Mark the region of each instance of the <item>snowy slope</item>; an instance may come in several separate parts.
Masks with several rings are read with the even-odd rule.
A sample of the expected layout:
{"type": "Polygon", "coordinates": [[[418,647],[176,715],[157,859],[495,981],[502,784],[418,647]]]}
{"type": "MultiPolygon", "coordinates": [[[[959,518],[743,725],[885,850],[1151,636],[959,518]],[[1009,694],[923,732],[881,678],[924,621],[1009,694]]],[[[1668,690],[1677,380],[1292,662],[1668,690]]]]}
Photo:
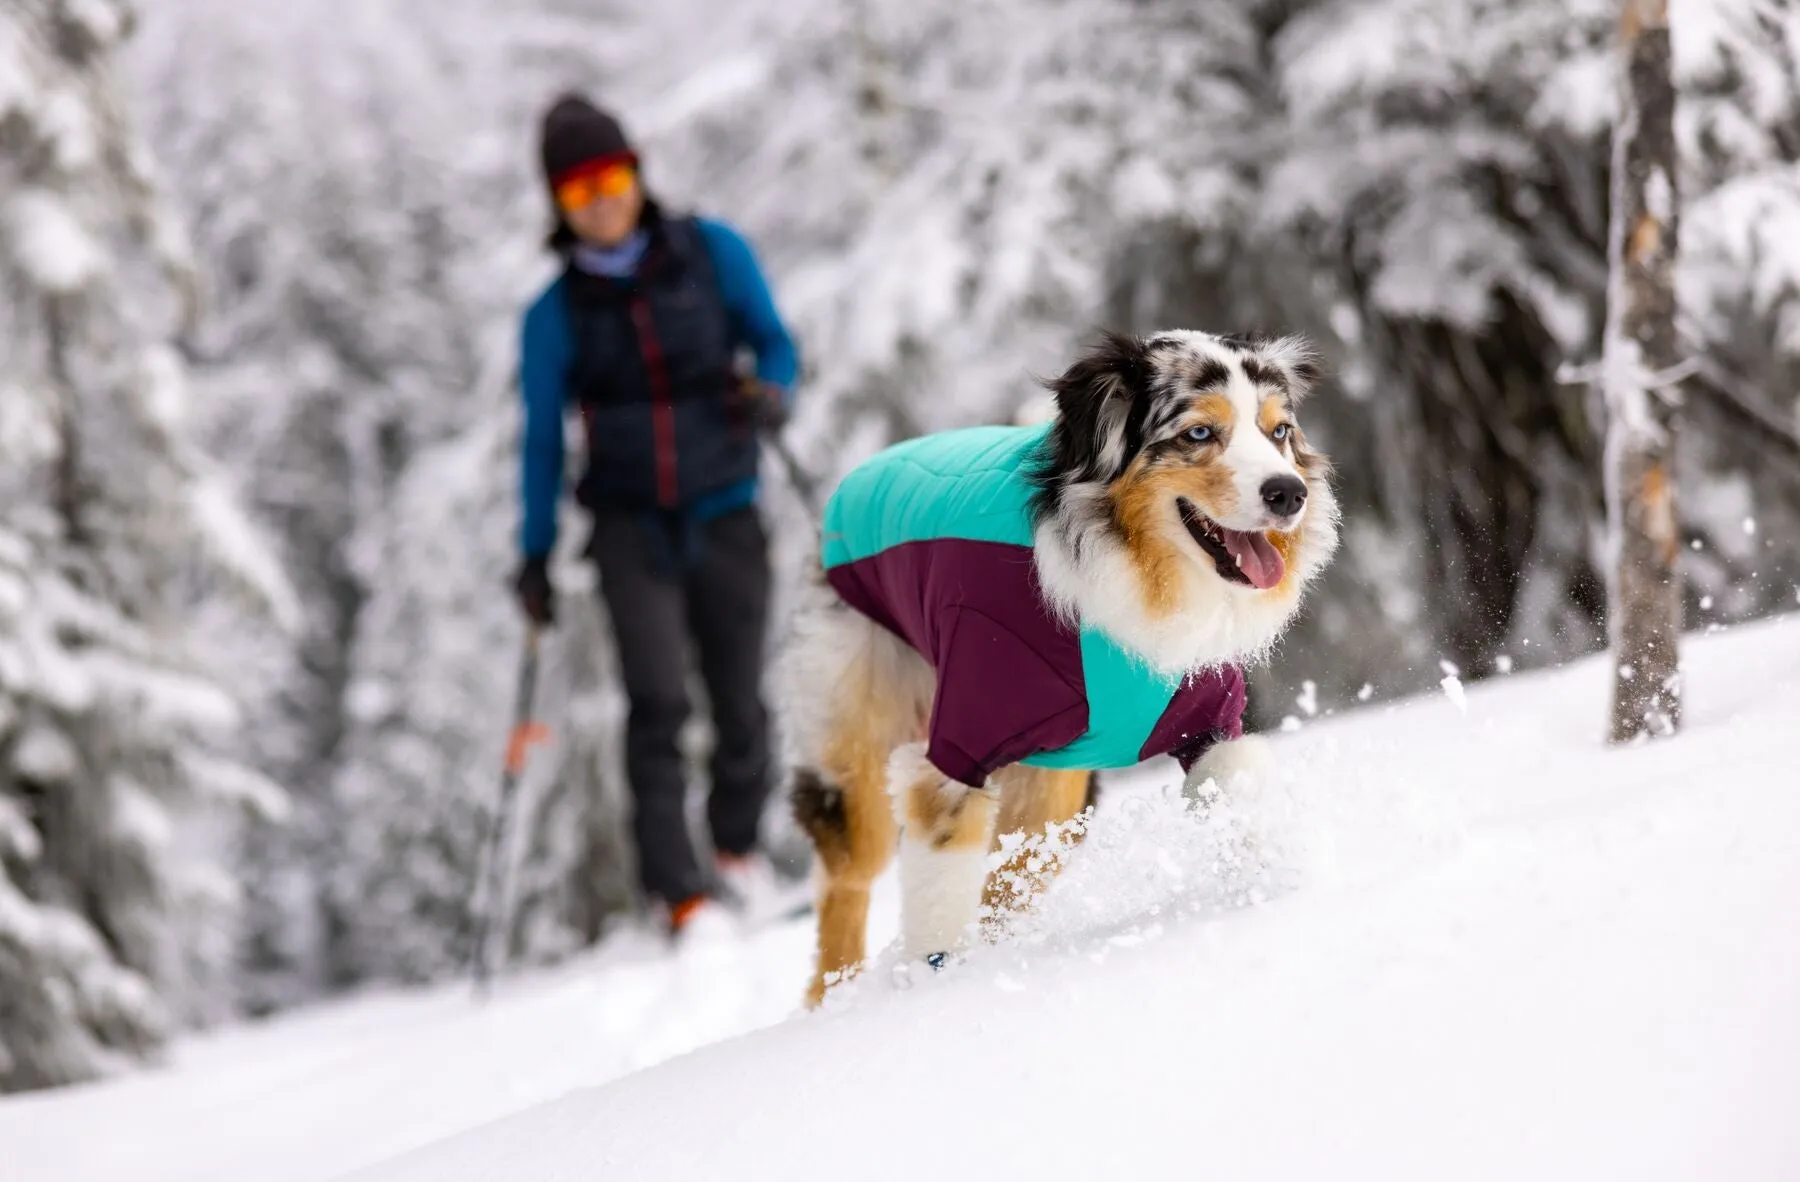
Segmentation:
{"type": "MultiPolygon", "coordinates": [[[[1800,1170],[1800,625],[1790,621],[1694,647],[1693,726],[1677,744],[1620,752],[1597,747],[1604,678],[1598,665],[1468,695],[1466,716],[1448,699],[1312,730],[1286,746],[1307,781],[1271,804],[1300,804],[1320,814],[1270,810],[1301,880],[1284,899],[1245,913],[1179,915],[1202,881],[1169,892],[1163,916],[1100,916],[1081,937],[995,951],[958,973],[903,991],[873,990],[840,1011],[738,1040],[454,1140],[363,1176],[384,1182],[591,1177],[658,1179],[1004,1177],[1794,1178],[1800,1170]]],[[[1146,808],[1128,849],[1106,848],[1061,886],[1143,899],[1156,828],[1181,821],[1146,808]]]]}
{"type": "Polygon", "coordinates": [[[801,927],[653,962],[618,944],[589,963],[514,985],[484,1011],[451,994],[370,1000],[188,1048],[177,1070],[83,1091],[0,1103],[0,1176],[11,1182],[132,1179],[323,1178],[463,1129],[473,1129],[352,1175],[363,1182],[607,1179],[1016,1177],[1051,1178],[1800,1178],[1800,616],[1689,643],[1689,730],[1673,742],[1622,752],[1601,747],[1606,671],[1596,662],[1307,726],[1281,738],[1282,776],[1200,823],[1155,783],[1115,793],[1065,878],[1015,938],[934,979],[905,978],[883,963],[819,1014],[780,1024],[804,978],[808,934],[801,927]],[[769,1027],[591,1088],[705,1041],[769,1027]]]}
{"type": "Polygon", "coordinates": [[[502,982],[484,1007],[462,985],[417,993],[384,993],[315,1008],[260,1026],[198,1038],[178,1047],[171,1067],[102,1084],[0,1099],[0,1182],[313,1182],[418,1147],[503,1115],[618,1077],[705,1044],[778,1021],[793,1012],[810,934],[795,925],[734,946],[671,959],[646,932],[623,932],[588,958],[526,979],[502,982]]]}

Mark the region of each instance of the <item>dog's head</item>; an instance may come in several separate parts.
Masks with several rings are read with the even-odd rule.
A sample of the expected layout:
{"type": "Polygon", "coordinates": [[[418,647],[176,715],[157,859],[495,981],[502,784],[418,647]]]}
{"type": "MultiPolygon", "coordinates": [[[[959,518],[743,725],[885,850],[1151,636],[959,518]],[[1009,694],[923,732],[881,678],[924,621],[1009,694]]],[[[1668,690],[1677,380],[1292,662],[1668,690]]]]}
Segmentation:
{"type": "Polygon", "coordinates": [[[1136,578],[1138,606],[1146,626],[1188,617],[1193,646],[1203,658],[1254,653],[1271,642],[1292,615],[1305,584],[1322,569],[1336,545],[1337,511],[1325,458],[1308,447],[1295,415],[1298,403],[1319,377],[1318,359],[1302,338],[1237,338],[1182,331],[1141,338],[1111,334],[1051,383],[1059,409],[1050,453],[1037,473],[1039,521],[1067,544],[1066,562],[1051,561],[1046,584],[1053,597],[1087,615],[1124,590],[1114,585],[1126,569],[1136,578]],[[1212,641],[1199,637],[1210,625],[1212,641]]]}

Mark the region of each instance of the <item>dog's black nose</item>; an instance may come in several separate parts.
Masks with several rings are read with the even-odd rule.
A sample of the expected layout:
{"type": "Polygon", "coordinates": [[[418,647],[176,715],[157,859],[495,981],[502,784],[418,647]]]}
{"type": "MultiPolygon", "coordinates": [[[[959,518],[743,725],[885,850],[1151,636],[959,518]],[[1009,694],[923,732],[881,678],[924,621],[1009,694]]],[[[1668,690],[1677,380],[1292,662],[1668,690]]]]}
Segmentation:
{"type": "Polygon", "coordinates": [[[1307,497],[1307,489],[1305,483],[1297,477],[1284,475],[1270,478],[1262,485],[1261,493],[1264,503],[1271,512],[1280,517],[1290,517],[1298,513],[1303,506],[1307,497]]]}

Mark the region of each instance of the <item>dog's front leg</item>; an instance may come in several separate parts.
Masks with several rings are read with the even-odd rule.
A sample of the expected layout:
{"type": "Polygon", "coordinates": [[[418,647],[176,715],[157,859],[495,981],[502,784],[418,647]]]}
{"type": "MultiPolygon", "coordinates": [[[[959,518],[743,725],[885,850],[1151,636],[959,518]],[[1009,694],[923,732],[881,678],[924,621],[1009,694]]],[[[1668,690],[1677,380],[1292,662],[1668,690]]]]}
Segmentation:
{"type": "Polygon", "coordinates": [[[910,744],[896,750],[889,764],[889,784],[902,830],[899,859],[902,893],[902,944],[905,955],[941,963],[941,957],[962,943],[979,910],[999,801],[999,789],[991,783],[980,789],[972,788],[944,776],[925,757],[923,744],[910,744]]]}
{"type": "Polygon", "coordinates": [[[1270,744],[1261,735],[1249,734],[1233,740],[1222,741],[1209,748],[1187,773],[1183,786],[1183,794],[1190,805],[1209,805],[1234,784],[1246,778],[1253,783],[1266,778],[1273,768],[1274,754],[1270,744]]]}

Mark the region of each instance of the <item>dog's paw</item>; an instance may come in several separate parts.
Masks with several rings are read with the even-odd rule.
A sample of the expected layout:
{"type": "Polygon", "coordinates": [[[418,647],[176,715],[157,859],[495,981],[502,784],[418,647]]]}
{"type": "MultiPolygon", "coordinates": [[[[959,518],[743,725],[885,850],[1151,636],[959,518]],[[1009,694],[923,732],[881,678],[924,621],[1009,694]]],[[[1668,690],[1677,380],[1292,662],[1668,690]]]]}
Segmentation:
{"type": "Polygon", "coordinates": [[[890,987],[900,993],[921,986],[963,962],[965,953],[958,951],[934,952],[921,957],[902,954],[888,967],[887,974],[890,987]]]}
{"type": "Polygon", "coordinates": [[[1246,780],[1256,784],[1267,778],[1274,764],[1273,750],[1265,739],[1257,735],[1246,735],[1240,738],[1217,743],[1207,750],[1187,774],[1183,784],[1183,796],[1190,807],[1204,807],[1216,801],[1221,793],[1246,780]]]}

